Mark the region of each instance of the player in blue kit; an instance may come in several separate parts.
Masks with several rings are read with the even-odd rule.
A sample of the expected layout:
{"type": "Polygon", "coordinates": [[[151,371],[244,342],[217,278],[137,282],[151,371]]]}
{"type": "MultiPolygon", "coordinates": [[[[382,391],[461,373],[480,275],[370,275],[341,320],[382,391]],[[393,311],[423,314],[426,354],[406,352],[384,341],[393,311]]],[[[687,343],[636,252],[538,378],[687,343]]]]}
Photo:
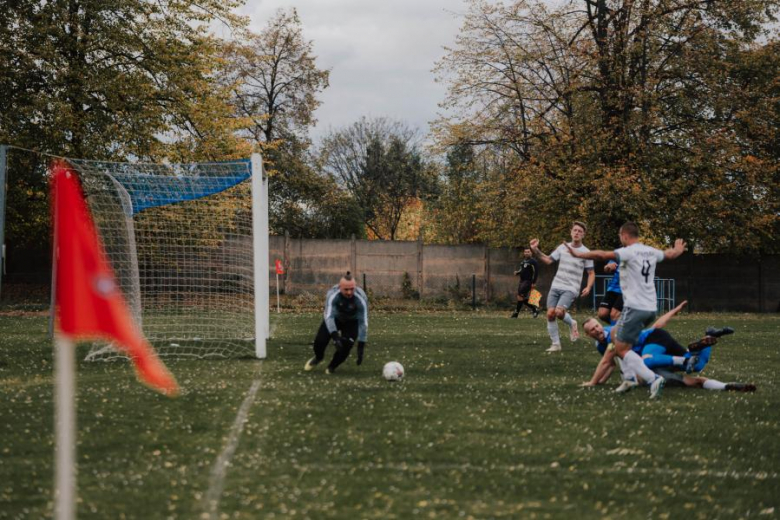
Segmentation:
{"type": "Polygon", "coordinates": [[[368,299],[364,291],[356,285],[351,273],[347,272],[337,285],[331,288],[327,293],[323,320],[313,343],[314,357],[308,360],[304,368],[307,371],[313,370],[323,359],[327,344],[332,340],[336,349],[331,361],[326,369],[326,373],[330,374],[347,359],[354,343],[358,342],[357,359],[357,366],[362,364],[368,329],[368,299]]]}
{"type": "Polygon", "coordinates": [[[614,273],[607,287],[604,298],[599,304],[598,313],[598,317],[602,322],[613,325],[617,322],[623,309],[623,298],[622,291],[620,287],[620,276],[618,264],[614,261],[610,261],[604,268],[604,273],[614,273]]]}
{"type": "MultiPolygon", "coordinates": [[[[667,331],[663,330],[667,323],[687,305],[687,301],[685,301],[658,319],[650,328],[640,331],[635,342],[632,346],[632,351],[641,357],[644,345],[653,344],[660,345],[664,348],[664,352],[670,354],[676,366],[691,370],[685,365],[692,363],[685,356],[688,350],[677,342],[667,331]]],[[[590,318],[583,323],[583,332],[596,341],[596,347],[602,355],[602,359],[587,386],[592,386],[599,383],[614,365],[613,360],[616,354],[615,349],[611,347],[613,340],[612,334],[615,327],[611,326],[602,326],[595,318],[590,318]]],[[[633,386],[628,383],[619,387],[617,391],[621,393],[630,390],[633,386]]],[[[707,336],[705,343],[714,344],[716,338],[707,336]]],[[[702,344],[699,349],[708,345],[702,344]]]]}
{"type": "MultiPolygon", "coordinates": [[[[719,390],[751,392],[756,390],[755,385],[748,383],[723,383],[712,379],[682,375],[703,370],[710,358],[712,345],[716,344],[719,337],[733,333],[734,329],[726,327],[720,329],[708,328],[705,337],[689,345],[687,349],[683,347],[666,331],[661,329],[688,303],[684,302],[657,320],[652,327],[641,332],[633,350],[641,356],[646,366],[663,377],[673,386],[697,387],[712,390],[719,390]]],[[[610,377],[619,358],[615,356],[614,349],[610,347],[612,327],[603,327],[592,317],[583,324],[584,333],[596,341],[596,347],[603,357],[592,379],[582,385],[587,387],[605,383],[610,377]]],[[[625,392],[636,386],[633,382],[637,376],[622,364],[624,381],[616,391],[625,392]]]]}

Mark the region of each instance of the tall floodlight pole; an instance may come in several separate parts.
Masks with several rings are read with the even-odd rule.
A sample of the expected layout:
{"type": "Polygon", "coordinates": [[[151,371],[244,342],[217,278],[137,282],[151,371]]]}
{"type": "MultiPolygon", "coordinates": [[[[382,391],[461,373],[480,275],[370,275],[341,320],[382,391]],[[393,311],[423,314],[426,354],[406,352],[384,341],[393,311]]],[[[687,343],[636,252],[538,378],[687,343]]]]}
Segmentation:
{"type": "Polygon", "coordinates": [[[5,246],[4,235],[5,217],[6,195],[6,183],[7,161],[7,145],[0,145],[0,296],[2,293],[2,276],[5,269],[5,246]]]}
{"type": "Polygon", "coordinates": [[[267,189],[268,185],[260,154],[252,154],[251,158],[252,184],[252,224],[253,246],[254,297],[255,303],[254,315],[255,319],[255,352],[257,358],[262,359],[267,357],[266,345],[269,329],[269,311],[268,307],[269,297],[268,248],[268,202],[267,189]]]}

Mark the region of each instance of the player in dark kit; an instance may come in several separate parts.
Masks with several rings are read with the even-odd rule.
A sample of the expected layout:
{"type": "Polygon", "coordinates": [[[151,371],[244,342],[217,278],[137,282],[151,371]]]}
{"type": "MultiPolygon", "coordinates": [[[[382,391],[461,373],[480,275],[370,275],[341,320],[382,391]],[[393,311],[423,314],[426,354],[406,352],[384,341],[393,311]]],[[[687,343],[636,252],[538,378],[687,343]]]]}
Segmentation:
{"type": "Polygon", "coordinates": [[[517,318],[524,304],[531,309],[534,318],[538,317],[539,311],[538,307],[529,303],[529,293],[535,286],[538,276],[539,269],[537,261],[533,258],[533,254],[530,248],[525,248],[523,253],[524,257],[519,270],[515,271],[514,275],[519,275],[520,279],[517,292],[517,299],[516,310],[512,313],[511,318],[517,318]]]}
{"type": "Polygon", "coordinates": [[[622,291],[620,287],[620,275],[618,263],[612,260],[607,263],[604,268],[604,273],[614,273],[613,277],[611,278],[605,294],[604,298],[600,303],[598,310],[598,318],[605,323],[610,324],[615,324],[619,318],[623,308],[623,298],[622,291]]]}
{"type": "Polygon", "coordinates": [[[332,340],[336,349],[332,359],[326,369],[326,373],[330,374],[347,359],[354,343],[358,341],[357,360],[357,366],[362,364],[368,329],[368,308],[367,297],[364,291],[356,285],[355,281],[348,271],[337,285],[331,288],[326,295],[324,318],[313,342],[314,356],[306,363],[304,370],[309,371],[314,369],[323,359],[327,344],[332,340]]]}

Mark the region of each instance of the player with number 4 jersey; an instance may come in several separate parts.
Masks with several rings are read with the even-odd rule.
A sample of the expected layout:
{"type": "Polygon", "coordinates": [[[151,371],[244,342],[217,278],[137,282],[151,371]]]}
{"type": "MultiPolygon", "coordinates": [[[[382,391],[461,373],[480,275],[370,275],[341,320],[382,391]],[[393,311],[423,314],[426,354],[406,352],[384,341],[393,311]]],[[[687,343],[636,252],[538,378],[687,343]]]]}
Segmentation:
{"type": "Polygon", "coordinates": [[[596,251],[582,252],[569,248],[571,254],[578,258],[606,261],[615,260],[619,263],[621,288],[624,301],[624,309],[615,327],[614,344],[616,352],[627,366],[644,381],[651,385],[651,398],[658,398],[666,380],[646,367],[639,355],[632,351],[632,347],[637,341],[643,329],[656,318],[657,300],[655,285],[655,270],[658,262],[677,258],[685,251],[685,241],[677,239],[673,248],[662,251],[639,242],[639,228],[634,222],[627,222],[620,228],[619,237],[623,247],[614,251],[596,251]]]}

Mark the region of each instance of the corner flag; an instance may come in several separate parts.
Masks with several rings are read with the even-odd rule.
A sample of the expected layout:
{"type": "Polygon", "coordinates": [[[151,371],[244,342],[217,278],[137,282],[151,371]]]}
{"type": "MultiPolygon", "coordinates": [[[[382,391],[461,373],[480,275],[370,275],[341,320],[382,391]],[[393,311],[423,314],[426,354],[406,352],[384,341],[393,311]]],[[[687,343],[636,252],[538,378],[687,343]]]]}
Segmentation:
{"type": "Polygon", "coordinates": [[[114,342],[114,346],[125,350],[134,363],[138,377],[142,382],[166,395],[175,395],[178,391],[177,383],[134,323],[127,304],[119,288],[85,201],[80,184],[73,170],[65,162],[58,162],[53,165],[52,178],[52,198],[54,202],[53,218],[55,223],[56,279],[56,298],[57,320],[61,334],[72,339],[106,339],[114,342]]]}

